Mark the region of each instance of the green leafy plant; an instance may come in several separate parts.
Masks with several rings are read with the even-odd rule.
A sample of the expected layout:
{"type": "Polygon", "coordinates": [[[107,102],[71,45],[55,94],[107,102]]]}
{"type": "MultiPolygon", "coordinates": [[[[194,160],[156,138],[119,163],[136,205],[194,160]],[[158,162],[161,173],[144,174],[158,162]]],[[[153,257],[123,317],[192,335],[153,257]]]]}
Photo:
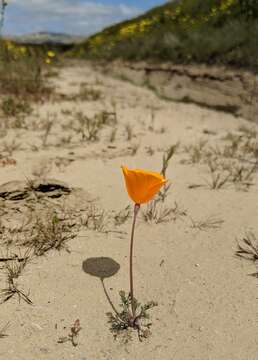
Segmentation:
{"type": "MultiPolygon", "coordinates": [[[[124,331],[133,328],[137,330],[139,339],[141,342],[143,338],[147,338],[151,334],[150,329],[151,325],[150,318],[148,311],[159,304],[157,302],[151,301],[143,305],[134,298],[133,304],[130,295],[126,295],[124,291],[119,291],[120,299],[120,305],[121,311],[114,314],[110,312],[107,314],[108,318],[108,322],[110,325],[110,329],[114,336],[116,338],[122,334],[123,335],[124,331]],[[132,305],[134,307],[136,316],[133,320],[131,310],[132,305]]],[[[131,334],[127,333],[127,339],[130,339],[130,335],[131,334]]]]}

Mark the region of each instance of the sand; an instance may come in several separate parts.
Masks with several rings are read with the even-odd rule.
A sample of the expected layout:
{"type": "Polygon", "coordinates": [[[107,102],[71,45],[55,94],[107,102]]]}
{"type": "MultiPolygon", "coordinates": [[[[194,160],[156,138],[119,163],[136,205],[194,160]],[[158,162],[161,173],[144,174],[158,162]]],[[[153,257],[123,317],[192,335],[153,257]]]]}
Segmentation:
{"type": "MultiPolygon", "coordinates": [[[[1,214],[5,227],[12,227],[29,214],[29,208],[39,213],[43,219],[50,206],[65,206],[71,210],[75,237],[66,243],[70,251],[49,250],[44,256],[35,256],[18,279],[20,286],[32,301],[31,305],[15,296],[0,305],[1,312],[0,329],[9,323],[5,332],[8,336],[0,339],[0,358],[12,360],[56,359],[97,360],[141,360],[257,360],[258,341],[257,332],[257,277],[249,275],[257,271],[256,263],[236,257],[237,243],[249,228],[258,236],[257,213],[258,178],[256,172],[252,179],[252,186],[228,183],[220,189],[211,189],[209,185],[210,177],[207,166],[202,163],[190,163],[186,146],[199,143],[201,138],[214,146],[223,147],[225,137],[229,132],[239,134],[239,129],[248,127],[257,131],[257,126],[242,118],[188,104],[182,104],[160,99],[151,90],[109,77],[95,71],[86,63],[68,65],[59,70],[59,76],[50,80],[57,92],[68,95],[78,94],[80,84],[85,83],[101,92],[101,99],[94,101],[62,99],[34,106],[34,113],[26,118],[27,127],[20,129],[9,129],[0,140],[2,156],[6,157],[4,143],[11,143],[13,139],[21,145],[10,156],[16,163],[0,167],[0,183],[37,178],[45,178],[66,183],[72,193],[57,197],[29,197],[14,201],[1,198],[1,214]],[[120,290],[129,291],[129,240],[132,217],[120,226],[113,225],[112,216],[129,205],[132,216],[132,204],[126,192],[120,165],[160,171],[164,152],[176,142],[180,144],[168,167],[166,176],[172,184],[165,204],[167,208],[179,207],[179,214],[175,210],[169,221],[158,223],[146,223],[140,215],[136,228],[134,261],[135,283],[135,296],[143,303],[153,299],[159,304],[151,312],[151,336],[139,343],[136,330],[128,343],[124,343],[120,337],[115,340],[109,329],[106,313],[112,311],[104,292],[100,278],[92,276],[84,271],[83,265],[88,258],[109,257],[121,265],[116,274],[103,280],[113,304],[118,306],[120,290]],[[117,125],[104,126],[97,142],[81,141],[81,134],[74,130],[75,113],[80,111],[89,116],[103,110],[117,113],[117,125]],[[99,232],[77,224],[92,206],[102,210],[107,218],[99,232]],[[68,335],[76,319],[80,320],[81,329],[76,347],[70,342],[58,343],[59,339],[68,335]],[[47,117],[55,119],[45,145],[42,140],[42,124],[47,117]],[[217,227],[199,227],[192,224],[212,217],[220,221],[217,227]],[[114,141],[110,141],[114,127],[118,128],[114,141]],[[190,188],[195,184],[204,186],[190,188]]],[[[5,279],[2,268],[1,288],[5,288],[5,279]]],[[[5,254],[6,246],[1,239],[1,252],[5,254]]],[[[24,190],[27,184],[18,183],[22,194],[24,190]]],[[[16,240],[16,235],[12,235],[11,252],[16,240]]],[[[146,211],[146,204],[140,211],[146,211]]]]}

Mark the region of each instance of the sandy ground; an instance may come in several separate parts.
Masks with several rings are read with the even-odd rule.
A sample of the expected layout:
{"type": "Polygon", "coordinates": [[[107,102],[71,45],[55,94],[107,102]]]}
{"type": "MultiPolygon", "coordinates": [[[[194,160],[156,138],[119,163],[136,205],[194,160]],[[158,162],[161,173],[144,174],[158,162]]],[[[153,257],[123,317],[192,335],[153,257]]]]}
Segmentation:
{"type": "MultiPolygon", "coordinates": [[[[248,228],[258,235],[257,212],[258,178],[255,172],[252,178],[252,186],[228,182],[220,189],[211,189],[208,184],[211,178],[206,164],[189,161],[191,151],[189,145],[199,144],[204,138],[210,146],[224,147],[227,133],[239,134],[240,129],[250,128],[257,132],[257,128],[243,119],[199,107],[162,100],[149,90],[97,73],[86,64],[61,68],[58,78],[52,80],[57,92],[69,95],[78,93],[80,84],[100,90],[102,98],[94,102],[79,99],[51,101],[34,108],[34,113],[26,119],[26,127],[9,129],[1,137],[2,158],[6,156],[6,143],[18,142],[20,148],[7,155],[17,163],[0,167],[1,184],[14,180],[23,181],[41,176],[62,181],[75,190],[70,194],[51,200],[54,206],[62,201],[73,209],[76,219],[85,215],[92,203],[108,217],[101,231],[87,229],[85,224],[76,228],[76,237],[68,242],[70,252],[51,250],[43,256],[36,256],[28,264],[19,278],[19,285],[32,301],[32,306],[16,296],[1,304],[0,329],[10,323],[5,332],[8,336],[0,338],[0,358],[12,360],[56,359],[99,360],[153,359],[160,360],[256,360],[258,350],[257,323],[257,276],[248,276],[257,270],[254,263],[235,256],[238,241],[248,228]],[[84,273],[83,264],[89,258],[110,257],[121,266],[115,275],[104,280],[107,292],[117,307],[119,300],[118,292],[122,289],[128,291],[128,263],[131,217],[121,226],[115,226],[111,217],[131,203],[126,193],[120,165],[160,171],[164,152],[176,142],[180,143],[168,167],[166,176],[171,182],[170,192],[165,202],[167,208],[179,207],[165,223],[145,222],[141,216],[137,224],[134,262],[135,266],[135,296],[144,303],[150,300],[158,301],[158,306],[151,310],[152,335],[142,342],[138,341],[137,332],[133,333],[133,340],[125,344],[120,338],[114,340],[109,328],[106,313],[112,311],[104,292],[100,278],[84,273]],[[79,111],[91,116],[103,110],[117,113],[117,124],[105,125],[96,142],[82,141],[80,133],[76,130],[75,113],[79,111]],[[71,326],[76,319],[80,319],[81,329],[78,338],[78,346],[74,347],[71,342],[58,343],[58,339],[69,334],[71,326]],[[55,120],[44,145],[42,125],[48,117],[55,120]],[[218,226],[196,226],[210,218],[220,220],[218,226]],[[193,184],[203,184],[197,188],[193,184]]],[[[7,200],[1,196],[2,219],[5,227],[26,215],[30,199],[22,202],[7,200]]],[[[34,198],[32,209],[38,208],[43,218],[48,202],[37,204],[34,198]]],[[[4,263],[0,263],[2,275],[0,280],[1,288],[5,288],[4,263]]],[[[9,243],[14,247],[17,235],[9,232],[9,243]]],[[[2,238],[1,251],[5,255],[6,247],[2,238]]],[[[246,130],[242,130],[242,137],[246,137],[246,130]]],[[[142,214],[147,209],[143,205],[142,214]]]]}

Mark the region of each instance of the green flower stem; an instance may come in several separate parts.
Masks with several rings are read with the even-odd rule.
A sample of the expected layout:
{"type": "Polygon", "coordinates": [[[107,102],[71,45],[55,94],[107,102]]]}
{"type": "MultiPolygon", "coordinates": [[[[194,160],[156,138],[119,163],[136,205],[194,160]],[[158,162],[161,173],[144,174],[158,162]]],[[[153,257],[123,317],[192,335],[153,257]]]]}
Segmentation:
{"type": "Polygon", "coordinates": [[[135,315],[136,309],[134,297],[133,277],[133,252],[134,234],[135,226],[137,215],[139,211],[140,207],[140,204],[135,204],[134,209],[134,216],[133,221],[131,234],[130,253],[130,292],[131,304],[133,320],[135,319],[136,313],[135,315]]]}

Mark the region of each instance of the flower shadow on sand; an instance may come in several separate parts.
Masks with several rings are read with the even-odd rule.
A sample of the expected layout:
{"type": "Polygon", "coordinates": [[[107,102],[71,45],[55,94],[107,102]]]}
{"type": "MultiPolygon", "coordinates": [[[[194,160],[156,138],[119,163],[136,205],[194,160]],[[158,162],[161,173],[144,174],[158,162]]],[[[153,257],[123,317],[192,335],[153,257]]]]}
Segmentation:
{"type": "Polygon", "coordinates": [[[116,261],[111,258],[107,257],[95,257],[93,258],[89,258],[83,261],[82,266],[83,271],[88,274],[92,276],[98,277],[100,280],[106,297],[110,305],[115,313],[118,314],[118,312],[115,307],[107,291],[106,287],[104,283],[104,279],[114,276],[119,270],[120,266],[116,261]]]}

